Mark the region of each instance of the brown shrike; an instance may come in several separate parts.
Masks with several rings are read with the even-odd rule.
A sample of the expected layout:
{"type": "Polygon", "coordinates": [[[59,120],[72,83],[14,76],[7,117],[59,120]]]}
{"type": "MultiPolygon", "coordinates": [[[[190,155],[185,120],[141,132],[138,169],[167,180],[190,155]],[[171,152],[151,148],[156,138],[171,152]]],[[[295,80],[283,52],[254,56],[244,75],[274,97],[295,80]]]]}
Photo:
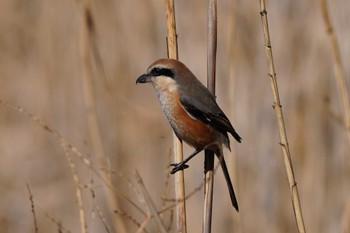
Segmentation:
{"type": "Polygon", "coordinates": [[[172,164],[173,168],[171,172],[173,174],[188,167],[187,162],[197,154],[203,150],[210,150],[214,152],[218,158],[220,162],[228,187],[232,204],[238,212],[238,204],[225,161],[223,155],[222,143],[230,150],[228,132],[239,142],[241,142],[241,138],[237,133],[228,119],[216,102],[215,98],[209,91],[194,75],[184,64],[179,61],[172,59],[159,59],[149,66],[146,73],[140,76],[135,83],[151,83],[155,89],[163,112],[170,124],[173,130],[179,139],[184,141],[196,150],[187,158],[181,162],[176,164],[172,164]]]}

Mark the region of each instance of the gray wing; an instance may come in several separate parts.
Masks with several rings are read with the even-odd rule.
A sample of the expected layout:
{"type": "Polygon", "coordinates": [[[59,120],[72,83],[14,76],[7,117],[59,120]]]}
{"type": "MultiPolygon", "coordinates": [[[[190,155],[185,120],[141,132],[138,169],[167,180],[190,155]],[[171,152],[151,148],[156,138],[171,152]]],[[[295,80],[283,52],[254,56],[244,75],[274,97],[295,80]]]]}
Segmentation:
{"type": "Polygon", "coordinates": [[[233,127],[229,120],[220,108],[216,102],[214,96],[203,86],[198,90],[192,90],[189,95],[180,97],[180,101],[183,106],[188,113],[191,114],[194,118],[198,119],[214,128],[220,132],[227,137],[227,132],[231,133],[234,138],[239,142],[241,142],[241,137],[237,133],[233,127]],[[196,96],[195,93],[201,93],[201,96],[196,96]]]}

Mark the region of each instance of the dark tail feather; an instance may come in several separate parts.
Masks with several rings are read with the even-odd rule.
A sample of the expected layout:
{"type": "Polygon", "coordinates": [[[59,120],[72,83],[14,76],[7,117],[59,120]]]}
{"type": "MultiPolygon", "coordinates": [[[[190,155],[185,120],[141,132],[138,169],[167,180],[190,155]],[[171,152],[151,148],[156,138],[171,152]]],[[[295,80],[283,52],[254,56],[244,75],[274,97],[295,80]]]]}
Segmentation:
{"type": "Polygon", "coordinates": [[[222,168],[225,178],[229,191],[230,196],[232,204],[237,211],[238,213],[239,211],[238,203],[237,201],[234,190],[226,164],[226,163],[223,156],[222,150],[220,150],[220,154],[216,154],[220,162],[220,164],[222,168]]]}
{"type": "Polygon", "coordinates": [[[242,138],[240,137],[236,131],[232,128],[231,132],[230,130],[231,135],[235,138],[237,142],[241,143],[242,138]]]}

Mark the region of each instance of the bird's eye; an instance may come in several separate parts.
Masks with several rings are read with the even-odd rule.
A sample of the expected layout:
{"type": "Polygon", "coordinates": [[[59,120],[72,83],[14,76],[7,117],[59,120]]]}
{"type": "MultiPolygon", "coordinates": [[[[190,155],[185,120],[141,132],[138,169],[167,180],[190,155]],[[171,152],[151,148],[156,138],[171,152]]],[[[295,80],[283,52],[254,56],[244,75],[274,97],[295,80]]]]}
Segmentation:
{"type": "Polygon", "coordinates": [[[150,73],[154,76],[166,76],[172,78],[174,77],[174,73],[173,70],[167,68],[159,67],[154,67],[151,71],[150,73]]]}
{"type": "Polygon", "coordinates": [[[161,73],[161,69],[162,68],[156,67],[151,70],[151,74],[154,76],[158,76],[162,74],[159,73],[161,73]]]}

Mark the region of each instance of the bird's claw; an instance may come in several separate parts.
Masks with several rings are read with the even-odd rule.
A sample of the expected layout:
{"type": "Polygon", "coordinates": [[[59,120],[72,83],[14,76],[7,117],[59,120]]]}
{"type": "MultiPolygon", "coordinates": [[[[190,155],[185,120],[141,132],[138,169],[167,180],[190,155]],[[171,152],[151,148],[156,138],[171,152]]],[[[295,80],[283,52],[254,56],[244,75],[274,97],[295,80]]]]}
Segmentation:
{"type": "Polygon", "coordinates": [[[173,168],[171,172],[171,174],[175,174],[177,172],[181,170],[183,170],[189,167],[187,164],[183,163],[173,163],[169,165],[173,166],[173,168]]]}

